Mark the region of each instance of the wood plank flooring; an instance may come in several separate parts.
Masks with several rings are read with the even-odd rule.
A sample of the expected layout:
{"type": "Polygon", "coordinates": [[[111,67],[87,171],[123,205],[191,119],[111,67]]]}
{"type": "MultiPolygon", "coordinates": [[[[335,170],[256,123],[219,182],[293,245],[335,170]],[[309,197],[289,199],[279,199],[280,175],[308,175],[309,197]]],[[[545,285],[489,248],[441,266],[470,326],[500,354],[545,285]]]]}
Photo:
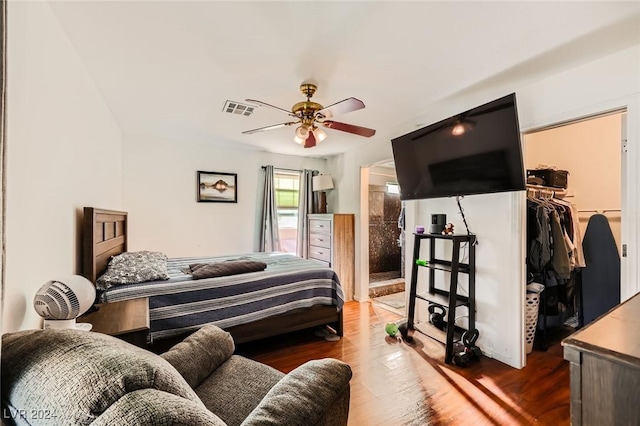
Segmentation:
{"type": "Polygon", "coordinates": [[[267,364],[283,372],[289,372],[308,360],[329,357],[337,358],[349,364],[353,371],[349,425],[566,425],[570,424],[569,403],[569,365],[563,358],[559,340],[570,332],[565,330],[562,336],[551,337],[549,351],[535,351],[528,356],[528,364],[524,369],[518,370],[494,360],[483,357],[480,361],[467,368],[444,364],[444,345],[416,332],[413,346],[385,335],[384,325],[400,317],[371,303],[347,302],[344,309],[345,335],[339,342],[329,342],[317,337],[309,330],[238,346],[238,353],[267,364]]]}

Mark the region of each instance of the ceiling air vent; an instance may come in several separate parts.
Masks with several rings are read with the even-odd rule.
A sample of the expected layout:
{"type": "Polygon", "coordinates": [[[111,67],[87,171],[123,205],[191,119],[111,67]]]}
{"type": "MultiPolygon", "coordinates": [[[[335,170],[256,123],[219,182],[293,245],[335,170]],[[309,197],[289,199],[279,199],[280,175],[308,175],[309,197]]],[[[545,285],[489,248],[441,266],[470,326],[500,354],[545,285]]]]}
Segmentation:
{"type": "Polygon", "coordinates": [[[250,116],[254,112],[255,106],[244,104],[238,102],[232,101],[227,100],[223,108],[223,112],[240,115],[246,116],[250,116]]]}

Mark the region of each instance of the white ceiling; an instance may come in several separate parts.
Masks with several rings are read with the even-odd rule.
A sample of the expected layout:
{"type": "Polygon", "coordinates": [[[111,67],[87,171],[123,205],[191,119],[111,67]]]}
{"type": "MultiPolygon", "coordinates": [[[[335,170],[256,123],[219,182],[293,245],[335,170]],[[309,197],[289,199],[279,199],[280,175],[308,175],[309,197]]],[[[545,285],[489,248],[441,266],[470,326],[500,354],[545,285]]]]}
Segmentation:
{"type": "Polygon", "coordinates": [[[287,109],[303,98],[297,87],[304,81],[315,81],[320,87],[313,99],[326,106],[351,96],[361,99],[367,108],[340,116],[334,120],[377,129],[376,139],[389,140],[425,123],[420,114],[431,105],[488,85],[499,85],[508,94],[524,83],[640,43],[640,2],[302,2],[164,2],[51,2],[52,9],[125,133],[152,135],[183,142],[197,142],[251,146],[278,153],[326,157],[356,147],[366,148],[367,138],[327,129],[328,140],[310,150],[293,143],[293,126],[251,135],[242,135],[241,131],[289,121],[286,114],[261,106],[250,118],[222,112],[226,100],[256,99],[287,109]]]}

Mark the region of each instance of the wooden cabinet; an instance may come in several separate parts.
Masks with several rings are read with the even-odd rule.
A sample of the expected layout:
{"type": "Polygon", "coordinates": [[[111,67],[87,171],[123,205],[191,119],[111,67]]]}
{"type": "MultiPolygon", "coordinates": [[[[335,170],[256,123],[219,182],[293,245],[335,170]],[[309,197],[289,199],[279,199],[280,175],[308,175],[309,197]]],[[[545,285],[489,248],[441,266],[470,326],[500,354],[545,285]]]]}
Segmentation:
{"type": "Polygon", "coordinates": [[[640,321],[640,295],[637,295],[610,311],[583,329],[566,338],[563,342],[565,359],[570,361],[571,425],[640,425],[640,405],[637,398],[640,393],[640,321]]]}
{"type": "Polygon", "coordinates": [[[342,285],[346,300],[352,300],[354,292],[355,251],[354,246],[354,214],[309,214],[308,219],[308,258],[321,262],[336,272],[342,285]]]}

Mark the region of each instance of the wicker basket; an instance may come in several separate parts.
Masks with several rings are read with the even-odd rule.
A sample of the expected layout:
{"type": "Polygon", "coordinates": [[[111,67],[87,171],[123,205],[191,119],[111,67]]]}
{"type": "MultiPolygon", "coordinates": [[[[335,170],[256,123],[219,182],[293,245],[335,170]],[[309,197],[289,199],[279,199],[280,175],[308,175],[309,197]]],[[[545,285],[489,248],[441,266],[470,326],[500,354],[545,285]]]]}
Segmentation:
{"type": "Polygon", "coordinates": [[[533,344],[537,327],[540,298],[540,294],[544,289],[544,285],[537,283],[532,283],[527,285],[525,321],[526,354],[532,353],[533,344]]]}

